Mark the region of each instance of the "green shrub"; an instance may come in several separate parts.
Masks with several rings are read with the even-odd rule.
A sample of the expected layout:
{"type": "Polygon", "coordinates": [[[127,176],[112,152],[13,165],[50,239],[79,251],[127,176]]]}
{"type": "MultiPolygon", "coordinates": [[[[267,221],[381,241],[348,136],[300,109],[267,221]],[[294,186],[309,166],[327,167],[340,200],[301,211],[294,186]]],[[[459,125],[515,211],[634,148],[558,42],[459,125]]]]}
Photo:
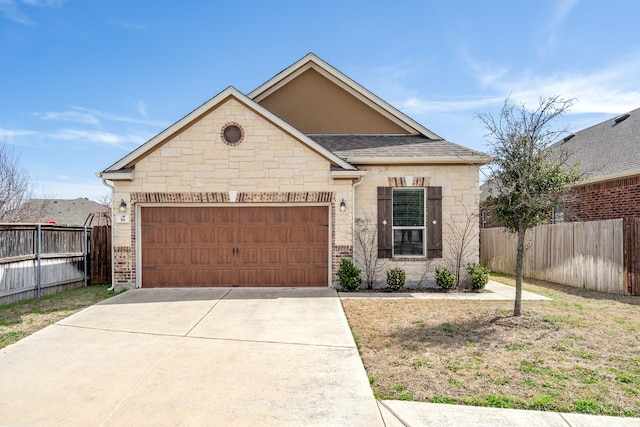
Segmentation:
{"type": "Polygon", "coordinates": [[[486,285],[488,283],[490,270],[486,268],[479,264],[472,264],[467,267],[467,272],[471,278],[471,287],[472,291],[476,292],[482,290],[486,285]]]}
{"type": "Polygon", "coordinates": [[[401,290],[405,285],[406,280],[406,276],[404,270],[396,267],[386,271],[386,282],[388,286],[391,290],[395,292],[401,290]]]}
{"type": "Polygon", "coordinates": [[[456,278],[452,271],[445,267],[440,268],[436,268],[436,284],[443,289],[448,290],[453,289],[456,285],[456,278]]]}
{"type": "Polygon", "coordinates": [[[361,270],[356,267],[351,260],[343,258],[340,265],[339,269],[337,273],[342,290],[350,292],[354,292],[358,290],[363,281],[361,273],[361,270]]]}

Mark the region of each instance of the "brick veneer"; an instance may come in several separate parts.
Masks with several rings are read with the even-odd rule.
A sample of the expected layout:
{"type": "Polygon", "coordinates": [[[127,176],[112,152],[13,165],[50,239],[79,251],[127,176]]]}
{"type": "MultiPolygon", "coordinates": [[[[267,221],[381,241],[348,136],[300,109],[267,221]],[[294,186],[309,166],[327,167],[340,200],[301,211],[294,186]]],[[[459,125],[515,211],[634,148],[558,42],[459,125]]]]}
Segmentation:
{"type": "Polygon", "coordinates": [[[333,246],[332,273],[333,271],[332,283],[337,284],[338,282],[338,278],[337,274],[342,258],[353,260],[353,249],[351,245],[342,245],[340,246],[333,246]]]}
{"type": "Polygon", "coordinates": [[[564,210],[564,221],[587,221],[619,218],[640,217],[640,175],[636,176],[578,186],[573,188],[566,199],[564,210]]]}
{"type": "Polygon", "coordinates": [[[128,284],[135,283],[135,255],[132,248],[127,246],[118,246],[113,248],[114,272],[114,278],[115,284],[128,284]]]}

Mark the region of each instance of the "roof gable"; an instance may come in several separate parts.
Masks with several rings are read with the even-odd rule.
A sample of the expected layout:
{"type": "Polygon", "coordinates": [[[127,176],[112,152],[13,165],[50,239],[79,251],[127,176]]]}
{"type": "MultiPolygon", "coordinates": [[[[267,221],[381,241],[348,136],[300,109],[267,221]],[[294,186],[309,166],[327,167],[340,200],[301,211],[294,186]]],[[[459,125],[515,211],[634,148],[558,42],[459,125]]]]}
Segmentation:
{"type": "Polygon", "coordinates": [[[107,179],[117,179],[120,174],[122,179],[132,179],[132,170],[139,161],[153,152],[177,134],[184,131],[193,123],[232,97],[257,114],[292,136],[308,148],[325,158],[331,163],[346,170],[357,170],[354,166],[345,161],[281,119],[232,87],[229,87],[145,143],[97,175],[107,179]]]}
{"type": "Polygon", "coordinates": [[[310,53],[253,91],[247,96],[307,133],[342,134],[421,134],[432,139],[443,139],[404,114],[313,54],[310,53]]]}

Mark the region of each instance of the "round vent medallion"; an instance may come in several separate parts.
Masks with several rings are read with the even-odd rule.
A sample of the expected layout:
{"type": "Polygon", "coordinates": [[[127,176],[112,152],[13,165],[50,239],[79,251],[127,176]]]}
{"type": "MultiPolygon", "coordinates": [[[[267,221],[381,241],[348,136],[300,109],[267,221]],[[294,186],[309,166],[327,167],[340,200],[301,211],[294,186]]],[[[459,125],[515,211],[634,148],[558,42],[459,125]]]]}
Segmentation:
{"type": "Polygon", "coordinates": [[[223,142],[230,146],[235,146],[241,143],[244,136],[244,132],[242,128],[239,124],[231,122],[233,123],[228,123],[223,127],[221,131],[221,135],[223,142]]]}

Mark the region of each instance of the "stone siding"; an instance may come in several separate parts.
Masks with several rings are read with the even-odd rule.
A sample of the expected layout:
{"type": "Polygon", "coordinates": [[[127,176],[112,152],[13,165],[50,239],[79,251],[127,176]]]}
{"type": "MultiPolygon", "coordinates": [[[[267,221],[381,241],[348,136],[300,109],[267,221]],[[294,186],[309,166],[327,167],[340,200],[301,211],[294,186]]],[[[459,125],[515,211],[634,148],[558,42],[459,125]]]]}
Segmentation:
{"type": "Polygon", "coordinates": [[[397,267],[405,269],[408,286],[429,286],[434,284],[434,271],[437,266],[448,266],[453,256],[459,232],[472,220],[471,233],[474,237],[470,239],[469,245],[465,251],[468,255],[463,262],[464,267],[469,263],[478,262],[479,239],[478,215],[479,185],[479,168],[474,165],[408,165],[406,166],[372,166],[362,167],[368,171],[361,182],[356,188],[356,210],[355,217],[375,224],[377,220],[377,187],[385,186],[398,187],[415,187],[438,186],[442,187],[442,209],[443,257],[429,260],[425,258],[394,258],[383,261],[384,268],[379,270],[378,285],[384,286],[386,269],[397,267]]]}

